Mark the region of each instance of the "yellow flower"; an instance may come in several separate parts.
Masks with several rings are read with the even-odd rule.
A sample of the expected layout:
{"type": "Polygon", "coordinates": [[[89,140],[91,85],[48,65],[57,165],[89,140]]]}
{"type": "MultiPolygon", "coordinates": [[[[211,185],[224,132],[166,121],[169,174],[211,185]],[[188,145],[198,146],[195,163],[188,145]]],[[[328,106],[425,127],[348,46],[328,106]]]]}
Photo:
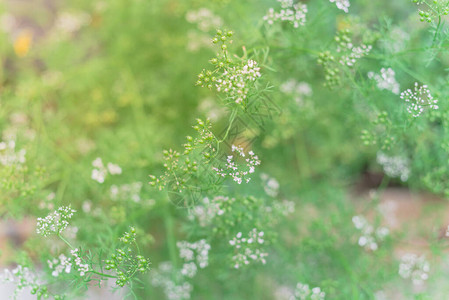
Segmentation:
{"type": "Polygon", "coordinates": [[[14,42],[14,48],[15,54],[19,57],[23,57],[27,55],[31,46],[32,40],[33,37],[31,32],[28,30],[22,30],[17,37],[14,42]]]}

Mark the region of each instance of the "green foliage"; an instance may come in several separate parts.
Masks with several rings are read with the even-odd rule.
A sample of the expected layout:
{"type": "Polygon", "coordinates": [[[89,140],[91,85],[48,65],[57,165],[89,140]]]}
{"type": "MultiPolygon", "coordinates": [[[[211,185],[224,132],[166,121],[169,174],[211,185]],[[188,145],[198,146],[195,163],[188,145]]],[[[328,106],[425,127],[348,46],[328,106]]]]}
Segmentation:
{"type": "Polygon", "coordinates": [[[448,29],[446,25],[449,1],[388,1],[349,0],[281,1],[130,0],[88,1],[81,0],[49,5],[2,3],[0,9],[0,213],[14,234],[30,221],[33,232],[4,246],[1,259],[11,264],[2,279],[16,286],[16,291],[36,295],[37,299],[59,299],[90,298],[93,289],[112,290],[125,298],[140,299],[358,299],[381,299],[382,292],[391,298],[438,299],[447,292],[439,280],[448,276],[439,266],[448,243],[435,232],[431,233],[428,261],[419,255],[404,262],[398,255],[407,243],[406,232],[392,229],[389,236],[384,237],[388,216],[381,208],[379,197],[388,183],[449,198],[448,29]],[[384,179],[369,201],[354,196],[353,188],[366,174],[377,174],[384,179]],[[427,283],[417,294],[411,286],[420,280],[427,283]],[[408,273],[407,265],[418,270],[408,273]]]}

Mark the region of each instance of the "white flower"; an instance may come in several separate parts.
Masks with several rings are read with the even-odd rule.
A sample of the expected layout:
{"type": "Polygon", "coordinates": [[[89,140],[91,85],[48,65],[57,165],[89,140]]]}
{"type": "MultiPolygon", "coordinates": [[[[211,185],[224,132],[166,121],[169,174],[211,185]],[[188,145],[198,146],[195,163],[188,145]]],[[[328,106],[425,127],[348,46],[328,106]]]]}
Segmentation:
{"type": "Polygon", "coordinates": [[[107,173],[103,170],[93,169],[91,174],[91,178],[96,181],[100,183],[102,183],[106,180],[105,179],[107,173]]]}
{"type": "Polygon", "coordinates": [[[111,199],[115,201],[119,200],[126,201],[132,201],[137,203],[141,201],[141,191],[143,184],[140,182],[136,182],[129,184],[125,184],[118,186],[113,184],[110,188],[110,195],[111,199]]]}
{"type": "Polygon", "coordinates": [[[427,85],[419,86],[416,81],[413,90],[409,89],[401,93],[400,98],[404,100],[407,105],[407,109],[408,113],[414,117],[418,117],[424,110],[429,109],[437,110],[439,108],[437,104],[438,104],[438,100],[433,98],[427,85]]]}
{"type": "Polygon", "coordinates": [[[196,275],[197,271],[197,267],[195,263],[193,262],[188,263],[184,264],[181,270],[181,274],[190,278],[192,278],[196,275]]]}
{"type": "Polygon", "coordinates": [[[108,163],[107,166],[107,168],[110,174],[113,175],[118,175],[122,173],[122,169],[117,165],[116,164],[108,163]]]}
{"type": "Polygon", "coordinates": [[[340,64],[345,65],[350,67],[354,66],[357,60],[367,55],[371,51],[372,47],[371,45],[365,45],[363,44],[360,46],[355,47],[352,43],[345,43],[345,48],[341,48],[340,45],[337,49],[337,52],[349,51],[349,54],[346,54],[340,57],[340,64]]]}
{"type": "Polygon", "coordinates": [[[205,227],[211,224],[211,223],[216,216],[222,216],[225,212],[221,207],[223,202],[228,202],[232,203],[235,202],[235,198],[231,198],[220,196],[215,196],[211,202],[208,197],[203,198],[202,203],[196,206],[190,211],[189,218],[192,220],[197,219],[201,227],[205,227]]]}
{"type": "Polygon", "coordinates": [[[262,18],[270,25],[277,21],[288,22],[292,24],[294,28],[298,28],[300,26],[304,26],[306,22],[307,6],[301,3],[294,4],[292,0],[278,0],[281,5],[281,9],[278,13],[272,8],[269,9],[266,15],[262,18]]]}
{"type": "Polygon", "coordinates": [[[63,13],[59,14],[55,22],[55,25],[56,29],[67,34],[69,34],[73,33],[77,31],[83,26],[89,24],[91,19],[89,15],[85,13],[77,13],[61,12],[63,13]]]}
{"type": "Polygon", "coordinates": [[[241,232],[237,233],[233,239],[229,241],[229,244],[237,250],[237,254],[232,257],[233,264],[236,269],[240,268],[241,266],[250,264],[251,261],[258,262],[265,264],[268,253],[263,252],[259,247],[264,244],[265,240],[263,239],[264,233],[263,231],[259,231],[255,228],[248,233],[247,237],[241,237],[243,236],[241,232]]]}
{"type": "Polygon", "coordinates": [[[346,13],[348,13],[348,10],[350,6],[350,4],[349,0],[330,0],[331,3],[335,3],[338,9],[342,10],[346,13]]]}
{"type": "Polygon", "coordinates": [[[399,177],[403,182],[407,181],[411,173],[409,165],[409,161],[407,158],[399,156],[388,156],[382,152],[378,152],[376,160],[382,166],[384,171],[387,176],[394,178],[399,177]]]}
{"type": "Polygon", "coordinates": [[[382,68],[380,72],[380,75],[373,72],[368,72],[368,77],[375,80],[377,84],[377,87],[381,90],[388,90],[395,94],[399,94],[400,90],[400,87],[398,82],[396,81],[395,76],[395,71],[390,68],[386,69],[382,68]]]}
{"type": "Polygon", "coordinates": [[[384,240],[389,234],[389,229],[385,227],[380,227],[376,229],[370,224],[368,222],[363,216],[354,216],[352,219],[354,226],[362,233],[358,240],[359,245],[367,250],[374,251],[378,250],[378,243],[384,240]]]}
{"type": "Polygon", "coordinates": [[[420,285],[424,281],[428,279],[428,274],[430,270],[430,265],[423,254],[421,257],[414,254],[409,253],[402,256],[401,261],[399,268],[399,275],[403,278],[407,279],[410,278],[415,285],[420,285]]]}
{"type": "Polygon", "coordinates": [[[239,104],[244,102],[247,98],[249,91],[249,85],[261,76],[260,68],[255,60],[249,60],[241,66],[236,66],[231,68],[227,68],[220,77],[216,81],[215,86],[217,91],[227,94],[228,97],[233,99],[235,103],[239,104]]]}
{"type": "Polygon", "coordinates": [[[26,151],[25,149],[21,149],[18,151],[16,151],[16,147],[15,138],[14,136],[8,136],[7,138],[6,136],[4,141],[0,142],[0,163],[4,166],[11,166],[24,164],[26,161],[25,154],[26,156],[26,151]]]}
{"type": "Polygon", "coordinates": [[[177,243],[180,253],[180,257],[186,262],[196,262],[201,269],[208,266],[208,254],[210,249],[211,249],[210,245],[206,242],[207,241],[203,239],[194,243],[190,243],[186,241],[180,241],[177,243]]]}
{"type": "Polygon", "coordinates": [[[101,158],[96,158],[92,163],[93,168],[91,175],[91,179],[92,179],[100,183],[103,183],[108,173],[112,175],[117,175],[122,173],[122,169],[117,165],[112,163],[108,163],[106,168],[103,163],[101,158]]]}
{"type": "Polygon", "coordinates": [[[44,218],[37,218],[37,225],[36,232],[46,237],[47,236],[53,234],[58,234],[65,230],[69,224],[68,222],[76,211],[70,208],[70,206],[66,207],[62,206],[55,211],[44,218]]]}
{"type": "Polygon", "coordinates": [[[158,270],[153,270],[151,277],[151,282],[153,286],[160,287],[163,289],[166,299],[171,300],[179,300],[190,299],[193,287],[190,283],[186,282],[183,274],[177,270],[174,269],[170,262],[164,262],[159,265],[158,270]]]}
{"type": "Polygon", "coordinates": [[[315,287],[311,289],[310,289],[309,285],[301,283],[298,283],[295,290],[293,294],[290,298],[290,300],[324,300],[325,298],[325,292],[321,291],[320,287],[315,287]]]}
{"type": "Polygon", "coordinates": [[[264,189],[267,195],[272,196],[270,197],[275,197],[278,195],[279,189],[280,186],[278,181],[277,180],[273,178],[268,176],[267,174],[263,173],[262,175],[261,173],[261,178],[264,185],[264,189]]]}
{"type": "Polygon", "coordinates": [[[241,184],[244,180],[247,184],[251,179],[248,175],[254,173],[255,169],[255,166],[260,165],[260,161],[257,155],[255,155],[253,151],[249,151],[248,154],[249,157],[247,157],[242,147],[237,147],[239,146],[232,145],[232,152],[236,152],[241,158],[245,158],[244,160],[246,163],[246,169],[242,169],[242,165],[238,164],[234,159],[233,155],[227,156],[227,162],[224,169],[220,169],[215,167],[212,168],[219,176],[224,177],[228,177],[226,176],[232,177],[233,180],[239,184],[241,184]]]}

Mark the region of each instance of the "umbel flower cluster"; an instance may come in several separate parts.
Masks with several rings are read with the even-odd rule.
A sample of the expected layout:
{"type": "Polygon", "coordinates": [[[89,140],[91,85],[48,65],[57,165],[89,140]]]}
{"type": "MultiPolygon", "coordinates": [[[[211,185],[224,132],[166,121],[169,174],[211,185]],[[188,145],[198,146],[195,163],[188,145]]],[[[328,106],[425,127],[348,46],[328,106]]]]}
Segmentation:
{"type": "Polygon", "coordinates": [[[221,52],[217,53],[216,58],[211,58],[210,63],[216,68],[213,70],[204,70],[198,75],[198,79],[196,85],[210,89],[215,88],[217,92],[222,93],[226,103],[234,103],[245,107],[247,103],[250,92],[256,81],[261,76],[260,69],[257,62],[251,59],[243,59],[234,63],[228,51],[228,44],[233,42],[229,39],[233,36],[233,31],[227,31],[217,30],[216,36],[211,40],[215,44],[220,44],[221,52]]]}
{"type": "Polygon", "coordinates": [[[166,262],[160,263],[158,269],[153,271],[151,275],[151,282],[153,286],[162,287],[162,288],[167,299],[172,300],[190,299],[190,295],[193,290],[193,285],[188,281],[197,275],[198,269],[203,269],[208,266],[209,262],[208,263],[209,258],[208,254],[211,246],[203,239],[193,243],[185,241],[181,241],[177,243],[180,258],[183,259],[183,265],[180,270],[174,267],[171,262],[166,262]]]}
{"type": "Polygon", "coordinates": [[[202,240],[192,243],[185,241],[181,241],[177,243],[177,247],[179,248],[180,256],[184,261],[184,263],[181,270],[181,274],[190,278],[192,278],[197,274],[198,267],[202,269],[208,266],[208,253],[211,248],[209,244],[203,238],[202,240]]]}
{"type": "Polygon", "coordinates": [[[251,261],[266,264],[266,258],[269,254],[264,252],[259,248],[265,243],[264,236],[264,231],[259,231],[255,228],[248,233],[246,237],[243,236],[242,232],[238,232],[234,238],[228,242],[235,249],[236,253],[232,258],[233,263],[235,268],[237,269],[245,265],[249,265],[251,261]]]}
{"type": "Polygon", "coordinates": [[[306,4],[296,3],[292,0],[278,0],[281,6],[279,13],[272,8],[269,9],[266,16],[263,17],[263,20],[267,22],[270,25],[278,21],[292,23],[294,28],[298,28],[300,26],[304,26],[306,22],[307,7],[306,4]]]}
{"type": "Polygon", "coordinates": [[[340,58],[340,64],[345,65],[349,67],[353,67],[357,61],[359,59],[367,55],[371,50],[373,46],[362,44],[359,46],[355,46],[352,41],[350,35],[350,30],[344,30],[339,32],[339,34],[335,39],[338,45],[337,52],[343,54],[340,58]]]}
{"type": "Polygon", "coordinates": [[[108,163],[106,167],[104,165],[101,158],[97,158],[92,162],[92,166],[95,168],[92,170],[91,177],[92,179],[100,183],[103,183],[108,173],[111,175],[118,175],[122,173],[122,169],[117,165],[112,163],[108,163]]]}
{"type": "Polygon", "coordinates": [[[376,160],[382,166],[384,171],[387,176],[394,178],[400,178],[403,182],[407,181],[411,173],[409,164],[410,164],[408,159],[404,157],[398,156],[389,156],[382,152],[378,152],[376,160]]]}
{"type": "Polygon", "coordinates": [[[331,3],[335,3],[338,9],[342,10],[346,13],[348,13],[350,5],[350,4],[349,0],[330,0],[331,3]]]}
{"type": "Polygon", "coordinates": [[[324,300],[325,298],[325,292],[320,289],[322,288],[318,287],[315,287],[311,289],[310,288],[308,284],[298,283],[293,294],[290,298],[289,300],[324,300]]]}
{"type": "Polygon", "coordinates": [[[437,104],[438,104],[438,100],[433,98],[427,85],[420,86],[416,81],[413,89],[407,89],[401,93],[400,98],[406,102],[407,108],[408,113],[412,115],[413,117],[417,117],[421,115],[426,109],[431,109],[436,110],[439,108],[437,104]]]}
{"type": "Polygon", "coordinates": [[[159,264],[159,265],[157,270],[153,270],[151,274],[151,284],[156,287],[161,287],[165,295],[168,300],[179,300],[190,299],[193,288],[192,284],[188,282],[184,276],[175,268],[173,266],[171,262],[163,262],[159,264]]]}
{"type": "Polygon", "coordinates": [[[304,99],[311,97],[313,93],[312,87],[306,82],[297,82],[295,79],[291,78],[280,86],[280,91],[288,95],[293,97],[295,101],[298,105],[299,106],[303,107],[305,103],[304,99]]]}
{"type": "Polygon", "coordinates": [[[411,279],[414,285],[421,285],[424,281],[428,279],[428,274],[430,270],[430,264],[426,259],[424,255],[419,256],[411,253],[407,253],[401,257],[401,262],[399,266],[399,274],[402,278],[407,279],[411,279]]]}
{"type": "Polygon", "coordinates": [[[47,261],[48,266],[52,271],[52,276],[57,277],[63,272],[70,273],[73,268],[78,271],[80,276],[84,276],[89,270],[88,264],[82,263],[82,260],[80,256],[80,252],[78,248],[71,250],[72,257],[67,257],[63,254],[60,254],[58,258],[56,258],[47,261]]]}
{"type": "Polygon", "coordinates": [[[357,46],[353,42],[351,30],[347,29],[339,30],[334,39],[336,46],[335,52],[327,50],[318,54],[318,64],[322,65],[324,69],[326,82],[325,86],[332,88],[340,84],[341,80],[342,68],[347,67],[354,68],[358,60],[368,55],[372,48],[372,45],[361,44],[357,46]]]}
{"type": "Polygon", "coordinates": [[[243,181],[247,183],[252,179],[248,176],[255,172],[255,166],[260,165],[260,161],[257,155],[255,155],[253,151],[250,151],[246,154],[241,146],[232,145],[232,152],[237,152],[238,156],[237,157],[243,158],[247,165],[244,167],[236,161],[233,155],[229,155],[227,158],[227,162],[224,168],[219,168],[213,167],[213,170],[217,172],[218,175],[224,178],[228,176],[232,178],[236,182],[240,185],[243,181]]]}
{"type": "Polygon", "coordinates": [[[389,234],[389,229],[385,227],[380,227],[376,229],[370,224],[368,222],[363,216],[354,216],[352,219],[354,226],[360,231],[361,235],[358,240],[359,245],[367,250],[374,251],[378,250],[378,243],[383,241],[389,234]]]}
{"type": "Polygon", "coordinates": [[[372,79],[376,81],[377,87],[380,90],[386,90],[390,91],[395,94],[399,94],[400,90],[400,86],[398,82],[396,81],[395,77],[395,73],[393,69],[389,68],[385,69],[385,68],[380,69],[380,74],[377,74],[373,72],[368,72],[368,78],[372,79]]]}
{"type": "Polygon", "coordinates": [[[222,207],[222,202],[231,201],[232,202],[236,200],[233,197],[230,201],[229,197],[217,196],[211,200],[207,197],[203,198],[200,204],[195,206],[190,212],[189,217],[190,220],[194,220],[196,219],[198,223],[201,227],[205,227],[211,224],[213,220],[216,216],[222,216],[225,212],[222,207]]]}
{"type": "Polygon", "coordinates": [[[25,149],[21,149],[18,151],[16,151],[16,144],[15,140],[11,139],[0,142],[0,164],[4,166],[9,166],[21,164],[24,164],[26,160],[26,151],[25,149]]]}
{"type": "Polygon", "coordinates": [[[243,103],[247,98],[249,91],[249,83],[254,82],[257,78],[261,77],[260,69],[261,68],[257,66],[257,62],[253,60],[248,60],[244,62],[243,61],[242,65],[229,68],[224,71],[221,76],[216,79],[215,87],[218,92],[222,92],[226,94],[226,96],[234,100],[238,104],[243,103]]]}
{"type": "Polygon", "coordinates": [[[55,211],[44,218],[37,218],[37,225],[36,232],[44,236],[44,237],[48,236],[52,234],[59,234],[66,229],[70,222],[68,222],[76,211],[69,206],[67,207],[62,206],[55,211]]]}

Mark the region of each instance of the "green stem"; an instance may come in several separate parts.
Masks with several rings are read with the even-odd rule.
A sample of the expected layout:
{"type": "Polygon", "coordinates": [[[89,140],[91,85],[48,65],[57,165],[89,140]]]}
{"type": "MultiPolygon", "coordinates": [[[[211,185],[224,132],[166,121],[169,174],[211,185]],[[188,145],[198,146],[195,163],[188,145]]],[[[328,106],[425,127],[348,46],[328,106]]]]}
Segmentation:
{"type": "Polygon", "coordinates": [[[91,270],[86,273],[91,273],[101,276],[111,278],[118,278],[115,276],[99,272],[94,270],[91,270]]]}
{"type": "Polygon", "coordinates": [[[238,109],[234,109],[231,114],[229,120],[229,124],[227,128],[226,132],[224,136],[219,142],[220,143],[221,143],[226,140],[227,137],[232,127],[232,125],[237,115],[238,109]]]}
{"type": "Polygon", "coordinates": [[[60,234],[59,232],[57,236],[67,245],[73,250],[76,249],[60,234]]]}
{"type": "MultiPolygon", "coordinates": [[[[117,278],[116,276],[105,274],[94,270],[90,270],[86,273],[93,273],[104,277],[113,278],[117,278]]],[[[67,245],[73,250],[75,249],[62,235],[58,233],[58,235],[57,236],[67,245]]],[[[84,258],[83,261],[84,263],[84,258]]]]}
{"type": "Polygon", "coordinates": [[[438,18],[438,22],[435,32],[432,43],[432,46],[431,47],[433,48],[435,44],[439,31],[441,23],[441,15],[439,15],[438,18]]]}

